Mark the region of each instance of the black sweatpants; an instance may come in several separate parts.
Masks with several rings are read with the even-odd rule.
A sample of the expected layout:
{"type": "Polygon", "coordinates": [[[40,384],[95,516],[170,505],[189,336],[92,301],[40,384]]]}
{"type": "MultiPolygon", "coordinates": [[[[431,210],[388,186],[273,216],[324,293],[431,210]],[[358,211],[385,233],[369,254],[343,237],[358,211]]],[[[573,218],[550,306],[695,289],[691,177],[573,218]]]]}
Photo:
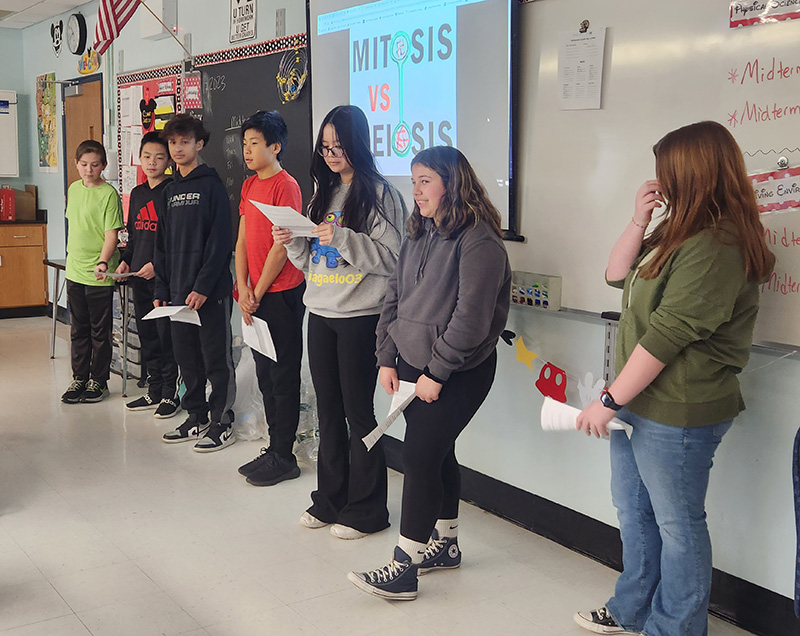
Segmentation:
{"type": "Polygon", "coordinates": [[[310,313],[308,327],[308,349],[311,373],[317,399],[320,439],[317,470],[317,489],[311,496],[313,503],[307,512],[322,521],[342,524],[367,533],[377,532],[388,527],[387,490],[387,472],[383,446],[380,440],[368,453],[361,439],[376,426],[373,402],[377,376],[375,348],[375,331],[379,315],[348,318],[326,318],[310,313]]]}
{"type": "Polygon", "coordinates": [[[133,294],[134,311],[141,348],[142,360],[142,369],[148,379],[148,393],[156,403],[165,398],[173,399],[177,393],[178,368],[172,349],[170,322],[167,317],[154,320],[143,320],[144,316],[153,310],[154,290],[154,281],[131,276],[129,280],[133,294]]]}
{"type": "Polygon", "coordinates": [[[306,286],[304,282],[292,289],[264,294],[254,316],[266,321],[269,327],[277,355],[277,362],[253,350],[258,382],[263,398],[269,433],[270,449],[280,455],[286,457],[291,456],[298,426],[300,409],[300,376],[303,347],[302,336],[302,326],[305,309],[303,298],[306,286]]]}
{"type": "Polygon", "coordinates": [[[67,280],[67,298],[70,310],[71,360],[73,378],[85,381],[91,378],[103,384],[108,383],[112,353],[113,297],[115,287],[111,285],[86,285],[67,280]]]}
{"type": "Polygon", "coordinates": [[[209,300],[198,310],[201,326],[171,320],[171,333],[174,353],[186,387],[186,392],[182,400],[182,405],[192,421],[202,424],[209,421],[209,409],[212,423],[231,424],[235,418],[232,409],[236,394],[235,375],[232,361],[231,306],[231,297],[218,300],[209,300]],[[211,383],[211,392],[207,402],[206,398],[206,383],[211,383]]]}
{"type": "MultiPolygon", "coordinates": [[[[460,468],[455,455],[454,447],[456,439],[472,418],[487,396],[494,379],[497,354],[493,350],[491,355],[475,368],[452,374],[441,390],[438,400],[430,404],[415,398],[404,411],[406,429],[403,450],[403,465],[404,473],[400,535],[421,543],[427,543],[437,519],[457,519],[461,485],[460,468]]],[[[415,382],[423,372],[398,359],[398,375],[400,380],[415,382]]]]}

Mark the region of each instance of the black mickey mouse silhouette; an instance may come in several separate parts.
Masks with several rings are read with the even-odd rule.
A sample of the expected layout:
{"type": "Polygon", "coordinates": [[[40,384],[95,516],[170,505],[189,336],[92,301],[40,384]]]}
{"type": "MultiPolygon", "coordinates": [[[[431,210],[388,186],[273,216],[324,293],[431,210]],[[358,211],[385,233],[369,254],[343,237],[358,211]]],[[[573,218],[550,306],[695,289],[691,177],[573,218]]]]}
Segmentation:
{"type": "Polygon", "coordinates": [[[54,52],[57,57],[59,56],[61,51],[63,38],[63,21],[59,19],[58,23],[51,24],[51,28],[50,32],[51,34],[52,44],[54,52]]]}

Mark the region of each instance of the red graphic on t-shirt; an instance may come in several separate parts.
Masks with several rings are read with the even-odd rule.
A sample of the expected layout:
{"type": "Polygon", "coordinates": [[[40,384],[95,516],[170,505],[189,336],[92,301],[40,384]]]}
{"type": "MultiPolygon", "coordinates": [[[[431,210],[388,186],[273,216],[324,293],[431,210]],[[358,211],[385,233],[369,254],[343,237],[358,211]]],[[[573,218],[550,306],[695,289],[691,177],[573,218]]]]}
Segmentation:
{"type": "Polygon", "coordinates": [[[146,205],[140,209],[134,226],[136,230],[150,231],[155,232],[157,229],[157,215],[153,201],[149,201],[146,205]]]}
{"type": "Polygon", "coordinates": [[[546,397],[550,397],[559,402],[566,403],[566,375],[563,370],[550,363],[546,363],[542,369],[538,379],[535,384],[536,388],[546,397]]]}

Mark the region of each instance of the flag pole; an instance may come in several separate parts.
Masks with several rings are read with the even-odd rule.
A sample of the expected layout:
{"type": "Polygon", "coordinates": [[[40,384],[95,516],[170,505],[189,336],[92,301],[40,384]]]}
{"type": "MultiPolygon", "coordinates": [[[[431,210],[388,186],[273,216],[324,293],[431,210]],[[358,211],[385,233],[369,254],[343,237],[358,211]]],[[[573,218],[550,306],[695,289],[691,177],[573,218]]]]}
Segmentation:
{"type": "Polygon", "coordinates": [[[181,48],[185,51],[188,58],[192,58],[192,54],[180,41],[173,32],[172,28],[165,24],[157,14],[148,6],[144,0],[140,0],[139,3],[141,5],[164,27],[172,38],[178,43],[181,48]]]}

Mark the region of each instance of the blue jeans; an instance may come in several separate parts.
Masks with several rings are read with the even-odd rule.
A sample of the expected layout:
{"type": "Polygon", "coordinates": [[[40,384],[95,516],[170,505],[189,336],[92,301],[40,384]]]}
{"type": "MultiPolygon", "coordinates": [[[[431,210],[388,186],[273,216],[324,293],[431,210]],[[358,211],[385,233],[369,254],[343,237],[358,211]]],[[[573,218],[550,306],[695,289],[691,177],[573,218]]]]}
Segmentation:
{"type": "Polygon", "coordinates": [[[732,420],[695,428],[680,428],[656,423],[623,409],[617,416],[634,427],[631,439],[622,431],[611,432],[611,483],[613,504],[617,509],[623,548],[623,571],[617,581],[614,596],[607,602],[607,608],[616,621],[628,631],[641,632],[648,636],[706,636],[708,627],[707,613],[710,593],[712,570],[711,544],[706,522],[705,501],[713,456],[723,436],[731,428],[732,420]]]}

